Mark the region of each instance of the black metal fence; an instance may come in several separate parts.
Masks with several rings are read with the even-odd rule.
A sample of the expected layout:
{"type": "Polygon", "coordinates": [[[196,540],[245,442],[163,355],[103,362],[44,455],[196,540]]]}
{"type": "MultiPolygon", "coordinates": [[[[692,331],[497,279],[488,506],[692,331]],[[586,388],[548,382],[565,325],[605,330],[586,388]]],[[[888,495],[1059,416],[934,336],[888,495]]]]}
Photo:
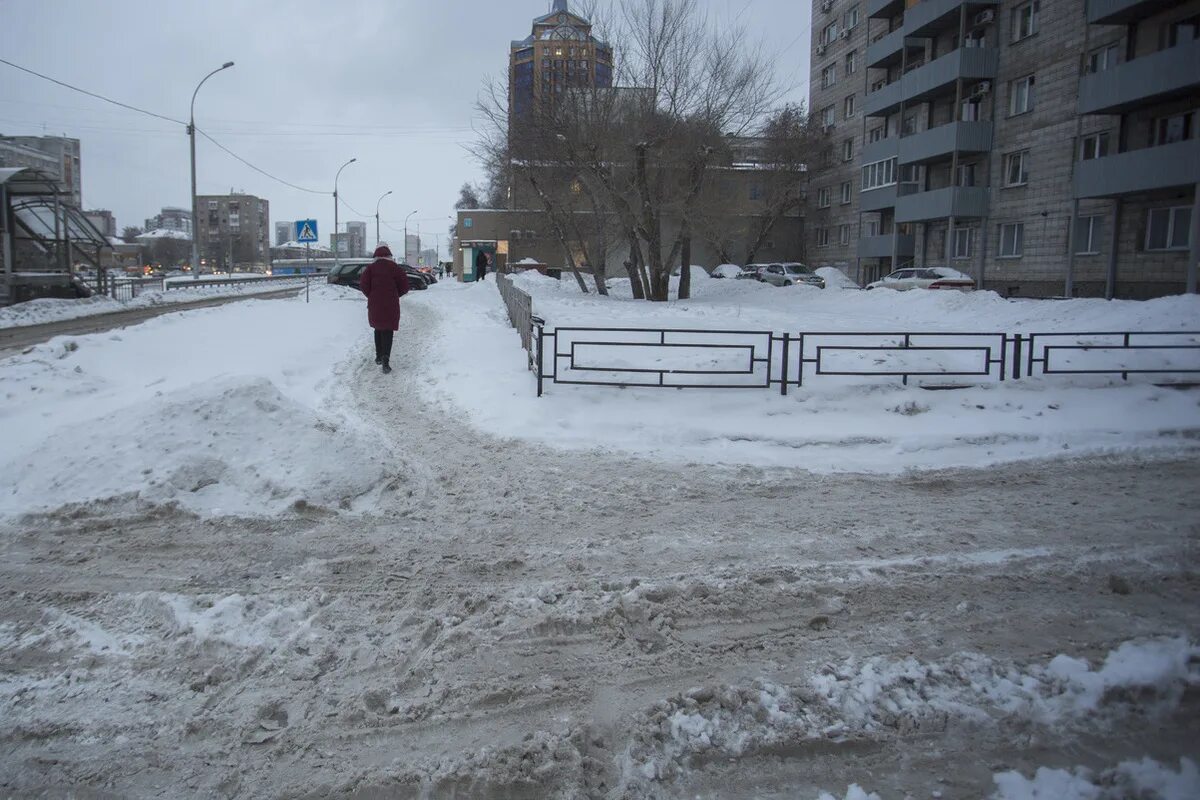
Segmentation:
{"type": "Polygon", "coordinates": [[[516,288],[509,276],[499,273],[495,273],[496,284],[507,310],[508,317],[513,326],[520,334],[522,345],[528,354],[530,369],[535,369],[534,326],[534,318],[532,312],[532,298],[526,293],[516,288]]]}
{"type": "Polygon", "coordinates": [[[520,296],[514,303],[505,298],[513,325],[532,332],[532,367],[536,373],[538,397],[543,394],[545,383],[627,387],[742,389],[776,388],[785,396],[790,388],[837,380],[849,383],[918,382],[923,388],[951,388],[1045,376],[1106,376],[1155,375],[1162,383],[1191,384],[1200,379],[1200,331],[1005,334],[997,332],[788,332],[652,328],[560,327],[550,330],[529,313],[528,295],[507,286],[520,296]]]}

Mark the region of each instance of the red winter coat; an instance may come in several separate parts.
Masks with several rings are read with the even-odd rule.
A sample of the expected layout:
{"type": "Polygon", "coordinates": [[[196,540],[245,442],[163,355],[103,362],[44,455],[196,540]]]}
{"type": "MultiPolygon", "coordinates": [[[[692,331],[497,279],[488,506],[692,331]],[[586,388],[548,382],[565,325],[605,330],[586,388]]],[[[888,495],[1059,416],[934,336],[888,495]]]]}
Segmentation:
{"type": "Polygon", "coordinates": [[[366,267],[360,277],[360,290],[367,298],[369,327],[376,330],[398,330],[400,317],[400,298],[410,290],[410,284],[405,270],[390,259],[380,258],[366,267]]]}

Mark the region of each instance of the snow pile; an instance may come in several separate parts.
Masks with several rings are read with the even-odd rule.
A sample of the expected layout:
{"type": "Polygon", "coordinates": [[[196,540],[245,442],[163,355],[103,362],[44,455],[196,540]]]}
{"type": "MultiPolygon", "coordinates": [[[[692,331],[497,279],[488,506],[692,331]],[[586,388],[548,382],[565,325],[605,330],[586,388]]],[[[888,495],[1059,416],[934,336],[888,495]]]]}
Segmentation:
{"type": "Polygon", "coordinates": [[[839,269],[834,267],[819,267],[814,272],[825,281],[826,289],[860,289],[861,287],[839,269]]]}
{"type": "Polygon", "coordinates": [[[677,776],[697,756],[739,757],[777,745],[822,739],[841,740],[863,737],[910,736],[943,730],[949,720],[984,725],[1012,720],[1049,726],[1080,724],[1098,714],[1167,713],[1177,708],[1186,689],[1200,686],[1200,647],[1183,639],[1128,642],[1109,655],[1101,669],[1094,671],[1082,660],[1070,659],[1072,667],[1064,672],[1062,655],[1046,666],[1019,666],[975,654],[958,654],[941,663],[875,658],[826,667],[805,686],[786,687],[761,679],[742,686],[697,687],[656,705],[635,728],[635,735],[623,758],[623,772],[633,780],[668,780],[677,776]]]}
{"type": "Polygon", "coordinates": [[[271,382],[260,379],[226,379],[150,403],[130,406],[117,416],[103,422],[99,436],[94,422],[64,427],[42,440],[42,446],[0,471],[10,491],[0,497],[0,514],[30,510],[30,499],[44,497],[43,511],[66,502],[87,502],[125,498],[156,505],[175,504],[193,513],[275,515],[294,507],[352,508],[356,499],[388,481],[388,475],[377,455],[379,445],[351,428],[345,429],[284,396],[271,382]]]}
{"type": "Polygon", "coordinates": [[[362,296],[322,286],[308,305],[301,299],[256,301],[159,317],[130,329],[80,337],[60,337],[0,363],[4,375],[0,422],[7,434],[0,461],[0,514],[14,515],[88,502],[171,505],[199,514],[275,515],[286,511],[359,510],[377,506],[392,496],[393,477],[402,466],[360,420],[330,401],[341,382],[336,372],[354,350],[365,359],[366,330],[362,296]]]}
{"type": "Polygon", "coordinates": [[[186,232],[173,229],[166,229],[160,228],[140,234],[136,237],[138,241],[150,241],[158,239],[173,239],[191,241],[191,236],[186,232]]]}
{"type": "Polygon", "coordinates": [[[821,792],[816,800],[881,800],[881,797],[875,793],[869,793],[856,784],[852,784],[848,789],[846,793],[842,798],[838,798],[826,792],[821,792]]]}
{"type": "Polygon", "coordinates": [[[1084,767],[1071,770],[1040,768],[1030,780],[1016,772],[999,773],[993,777],[997,788],[990,800],[1127,800],[1132,797],[1141,800],[1194,800],[1200,796],[1200,771],[1193,760],[1181,757],[1178,771],[1146,757],[1140,761],[1124,761],[1116,767],[1096,774],[1084,767]]]}

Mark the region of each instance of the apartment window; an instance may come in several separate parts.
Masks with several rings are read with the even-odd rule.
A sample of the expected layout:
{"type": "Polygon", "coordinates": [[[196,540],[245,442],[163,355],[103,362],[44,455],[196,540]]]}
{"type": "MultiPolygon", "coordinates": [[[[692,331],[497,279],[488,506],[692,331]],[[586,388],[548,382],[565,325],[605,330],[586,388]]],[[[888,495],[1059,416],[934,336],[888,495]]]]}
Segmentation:
{"type": "Polygon", "coordinates": [[[816,243],[818,247],[826,247],[829,243],[829,232],[827,227],[818,227],[816,230],[816,243]]]}
{"type": "Polygon", "coordinates": [[[978,98],[970,98],[962,102],[961,109],[961,121],[978,121],[980,117],[981,104],[978,98]]]}
{"type": "Polygon", "coordinates": [[[1004,185],[1008,187],[1021,186],[1028,183],[1028,172],[1029,150],[1005,154],[1004,171],[1004,185]]]}
{"type": "Polygon", "coordinates": [[[1031,2],[1026,2],[1019,5],[1013,10],[1012,25],[1012,41],[1017,42],[1037,33],[1038,23],[1038,15],[1040,3],[1035,0],[1031,2]]]}
{"type": "Polygon", "coordinates": [[[821,78],[822,88],[825,89],[829,88],[836,83],[836,64],[830,64],[822,69],[821,78]]]}
{"type": "Polygon", "coordinates": [[[1090,160],[1100,158],[1106,156],[1109,151],[1109,132],[1100,132],[1082,137],[1080,144],[1080,160],[1090,160]]]}
{"type": "Polygon", "coordinates": [[[846,75],[854,74],[857,69],[857,50],[852,50],[845,55],[845,65],[844,70],[846,75]]]}
{"type": "Polygon", "coordinates": [[[834,22],[825,27],[823,31],[821,40],[823,44],[828,45],[835,41],[838,36],[838,24],[834,22]]]}
{"type": "Polygon", "coordinates": [[[1186,206],[1173,207],[1149,210],[1147,217],[1146,250],[1187,250],[1190,245],[1191,206],[1186,206]]]}
{"type": "Polygon", "coordinates": [[[922,181],[922,170],[925,168],[920,165],[911,164],[899,167],[899,183],[910,187],[910,193],[918,191],[922,181]]]}
{"type": "Polygon", "coordinates": [[[836,111],[835,106],[831,105],[823,109],[822,114],[822,120],[824,127],[829,128],[833,127],[836,122],[836,111]]]}
{"type": "Polygon", "coordinates": [[[858,5],[855,5],[845,12],[844,19],[844,30],[850,30],[857,26],[859,23],[860,14],[858,5]]]}
{"type": "Polygon", "coordinates": [[[888,160],[868,164],[862,168],[862,191],[867,191],[896,183],[896,157],[888,160]]]}
{"type": "Polygon", "coordinates": [[[916,114],[912,113],[904,116],[901,123],[901,136],[908,136],[914,134],[916,131],[916,114]]]}
{"type": "Polygon", "coordinates": [[[844,118],[849,118],[853,116],[855,112],[855,95],[850,93],[844,100],[844,118]]]}
{"type": "Polygon", "coordinates": [[[761,183],[753,182],[748,186],[748,198],[752,201],[761,200],[763,196],[763,188],[761,183]]]}
{"type": "Polygon", "coordinates": [[[829,208],[831,204],[831,189],[828,187],[823,187],[818,190],[818,208],[829,208]]]}
{"type": "Polygon", "coordinates": [[[1076,221],[1074,249],[1077,255],[1096,255],[1100,253],[1100,244],[1103,232],[1103,216],[1099,215],[1081,216],[1076,221]]]}
{"type": "Polygon", "coordinates": [[[844,140],[842,150],[842,157],[843,161],[849,161],[853,160],[854,154],[854,141],[852,137],[844,140]]]}
{"type": "Polygon", "coordinates": [[[1188,18],[1164,26],[1161,47],[1166,48],[1174,47],[1200,38],[1200,15],[1188,18]]]}
{"type": "Polygon", "coordinates": [[[1000,239],[999,256],[1003,258],[1015,258],[1023,255],[1024,223],[1010,223],[999,225],[1000,239]]]}
{"type": "Polygon", "coordinates": [[[885,128],[881,126],[871,129],[868,133],[868,138],[869,142],[877,142],[885,138],[885,128]]]}
{"type": "Polygon", "coordinates": [[[849,245],[851,240],[851,224],[843,224],[839,226],[839,244],[843,246],[849,245]]]}
{"type": "Polygon", "coordinates": [[[218,201],[208,201],[208,207],[210,210],[214,210],[218,209],[218,201]]]}
{"type": "Polygon", "coordinates": [[[847,181],[841,184],[841,204],[849,204],[852,200],[852,193],[851,182],[847,181]]]}
{"type": "Polygon", "coordinates": [[[977,185],[976,182],[977,164],[973,163],[961,164],[957,167],[956,181],[956,185],[964,187],[972,187],[977,185]]]}
{"type": "Polygon", "coordinates": [[[1032,110],[1034,105],[1034,92],[1035,78],[1032,74],[1009,83],[1009,112],[1010,116],[1018,115],[1032,110]]]}
{"type": "Polygon", "coordinates": [[[1195,119],[1197,112],[1179,114],[1155,119],[1153,125],[1153,139],[1152,144],[1156,146],[1178,142],[1190,139],[1195,135],[1195,119]]]}
{"type": "Polygon", "coordinates": [[[876,236],[880,234],[880,222],[877,220],[867,220],[864,224],[865,226],[864,235],[869,236],[876,236]]]}
{"type": "Polygon", "coordinates": [[[1087,56],[1086,71],[1093,74],[1114,68],[1119,62],[1119,43],[1114,42],[1092,50],[1087,56]]]}
{"type": "Polygon", "coordinates": [[[953,252],[953,258],[958,259],[967,259],[971,258],[973,249],[974,228],[968,227],[958,227],[954,229],[953,252]]]}

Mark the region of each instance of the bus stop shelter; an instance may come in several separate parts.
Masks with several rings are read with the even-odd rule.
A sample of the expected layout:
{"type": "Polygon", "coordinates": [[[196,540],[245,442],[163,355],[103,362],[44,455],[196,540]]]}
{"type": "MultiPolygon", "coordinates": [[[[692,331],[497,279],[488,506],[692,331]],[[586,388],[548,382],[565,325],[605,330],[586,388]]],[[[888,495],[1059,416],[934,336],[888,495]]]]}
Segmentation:
{"type": "Polygon", "coordinates": [[[96,288],[104,292],[107,278],[101,258],[102,251],[112,245],[79,209],[62,201],[65,195],[53,174],[34,168],[2,168],[0,172],[0,265],[2,272],[0,283],[0,304],[9,304],[38,297],[75,297],[84,291],[76,277],[77,268],[94,270],[96,277],[96,288]]]}

